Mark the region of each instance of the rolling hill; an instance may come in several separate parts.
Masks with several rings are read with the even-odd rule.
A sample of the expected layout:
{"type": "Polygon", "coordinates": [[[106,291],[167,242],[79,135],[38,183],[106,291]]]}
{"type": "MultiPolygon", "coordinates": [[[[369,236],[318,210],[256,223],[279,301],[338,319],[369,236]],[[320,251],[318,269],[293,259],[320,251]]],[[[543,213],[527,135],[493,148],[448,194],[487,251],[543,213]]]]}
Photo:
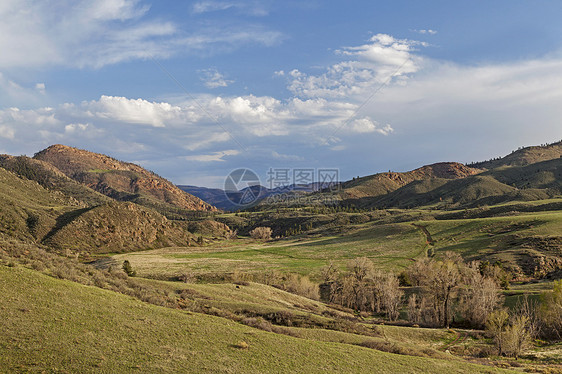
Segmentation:
{"type": "Polygon", "coordinates": [[[84,207],[100,205],[112,201],[112,199],[81,184],[68,177],[51,164],[24,156],[17,157],[8,155],[0,155],[0,167],[10,171],[18,175],[19,177],[37,182],[47,190],[57,191],[80,202],[84,207]]]}
{"type": "Polygon", "coordinates": [[[54,145],[34,155],[34,159],[46,162],[54,166],[63,173],[74,180],[94,190],[119,201],[131,201],[157,210],[170,218],[178,218],[188,211],[216,211],[216,208],[198,198],[183,191],[167,180],[135,164],[119,161],[108,156],[62,145],[54,145]]]}
{"type": "Polygon", "coordinates": [[[375,364],[378,372],[439,373],[463,372],[468,373],[504,372],[500,369],[472,364],[456,359],[445,360],[399,355],[347,344],[292,337],[259,330],[217,317],[151,305],[121,294],[50,277],[29,269],[0,265],[0,309],[4,318],[0,318],[0,367],[9,372],[127,372],[240,373],[276,372],[293,373],[355,373],[372,371],[375,364]]]}
{"type": "Polygon", "coordinates": [[[87,259],[91,254],[111,252],[119,252],[173,245],[188,245],[192,236],[186,228],[169,220],[154,210],[133,203],[112,201],[108,198],[70,180],[38,161],[27,159],[13,160],[2,156],[2,162],[7,160],[10,167],[30,176],[34,171],[45,172],[33,175],[47,185],[51,183],[57,188],[50,191],[34,180],[23,178],[13,172],[0,167],[0,233],[16,239],[46,245],[57,250],[71,251],[87,259]],[[20,163],[29,167],[16,168],[15,163],[20,163]]]}
{"type": "Polygon", "coordinates": [[[562,141],[539,146],[523,147],[509,154],[509,155],[491,160],[470,164],[471,167],[486,169],[492,169],[504,166],[524,166],[535,163],[554,159],[562,157],[562,141]]]}
{"type": "Polygon", "coordinates": [[[358,178],[354,180],[346,182],[341,185],[342,193],[342,199],[358,199],[366,197],[374,197],[384,195],[408,184],[415,181],[435,178],[450,179],[458,179],[479,173],[482,170],[468,167],[462,164],[453,162],[443,162],[424,166],[408,172],[395,172],[381,173],[369,176],[358,178]]]}
{"type": "Polygon", "coordinates": [[[464,178],[455,180],[447,180],[439,178],[413,182],[384,196],[364,198],[356,201],[359,206],[382,207],[399,207],[404,208],[428,205],[438,205],[452,207],[463,207],[467,208],[485,205],[497,204],[512,201],[525,201],[540,200],[562,196],[562,158],[557,158],[524,166],[505,166],[464,178]]]}

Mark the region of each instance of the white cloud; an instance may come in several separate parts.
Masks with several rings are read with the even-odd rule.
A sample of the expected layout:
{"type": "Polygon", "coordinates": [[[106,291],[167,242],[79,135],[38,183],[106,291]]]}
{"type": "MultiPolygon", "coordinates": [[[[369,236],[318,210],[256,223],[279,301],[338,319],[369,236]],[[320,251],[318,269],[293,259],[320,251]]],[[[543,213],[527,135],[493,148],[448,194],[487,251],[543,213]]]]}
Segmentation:
{"type": "Polygon", "coordinates": [[[45,98],[45,85],[42,83],[38,83],[33,87],[27,87],[14,81],[0,71],[0,101],[5,107],[12,106],[17,106],[23,103],[24,105],[29,106],[37,105],[40,106],[45,98]]]}
{"type": "MultiPolygon", "coordinates": [[[[432,60],[419,54],[415,49],[421,46],[418,42],[378,35],[362,46],[342,48],[337,55],[342,59],[323,74],[309,75],[298,70],[284,70],[290,86],[295,79],[310,85],[310,94],[314,91],[323,95],[298,95],[286,99],[254,95],[236,96],[194,95],[196,101],[176,99],[172,102],[103,95],[99,99],[78,103],[66,103],[53,108],[39,106],[35,109],[11,108],[0,110],[0,147],[9,151],[17,146],[34,152],[54,142],[90,145],[95,144],[98,150],[113,154],[131,154],[132,159],[163,158],[160,167],[165,169],[170,157],[188,152],[181,160],[190,161],[189,168],[205,174],[211,161],[218,171],[235,161],[255,163],[277,160],[292,162],[346,162],[341,151],[351,154],[371,151],[376,146],[378,152],[392,152],[398,142],[413,149],[408,157],[417,151],[440,153],[434,161],[442,160],[447,149],[456,152],[482,152],[483,146],[493,151],[492,156],[501,155],[498,144],[518,144],[523,137],[531,144],[562,138],[559,120],[562,116],[562,58],[556,57],[507,63],[491,63],[468,66],[456,63],[432,60]],[[409,57],[408,79],[396,75],[371,101],[364,101],[381,83],[381,71],[399,67],[401,57],[409,57]],[[244,145],[239,150],[237,141],[244,145]],[[347,96],[339,93],[354,92],[347,96]]],[[[32,87],[27,89],[0,76],[1,87],[37,91],[32,87]]]]}
{"type": "Polygon", "coordinates": [[[223,130],[219,129],[220,132],[208,133],[207,131],[202,137],[201,134],[194,134],[185,138],[185,144],[182,145],[182,148],[192,151],[199,149],[203,149],[213,145],[216,143],[223,143],[232,140],[231,136],[223,130]]]}
{"type": "Polygon", "coordinates": [[[0,8],[0,68],[39,67],[59,65],[63,66],[100,68],[105,65],[138,59],[167,58],[177,53],[196,52],[208,54],[227,51],[244,44],[256,43],[268,46],[277,43],[282,37],[281,33],[250,25],[244,28],[216,27],[187,32],[175,23],[160,19],[151,19],[148,5],[144,5],[138,0],[106,0],[93,2],[85,0],[74,1],[4,0],[0,8]]]}
{"type": "Polygon", "coordinates": [[[65,126],[64,131],[65,129],[65,133],[73,133],[77,131],[86,131],[90,125],[91,124],[73,123],[65,126]]]}
{"type": "Polygon", "coordinates": [[[35,86],[35,90],[41,94],[44,95],[46,92],[46,88],[44,83],[37,83],[35,86]]]}
{"type": "Polygon", "coordinates": [[[386,34],[377,34],[370,38],[369,43],[359,46],[345,47],[335,52],[341,56],[351,58],[330,66],[325,73],[318,75],[310,75],[295,69],[290,72],[288,89],[298,97],[310,98],[314,97],[333,98],[342,98],[363,96],[382,84],[394,80],[404,79],[408,75],[420,70],[423,62],[423,58],[414,53],[417,46],[427,46],[422,42],[404,39],[398,39],[386,34]]]}
{"type": "Polygon", "coordinates": [[[381,128],[378,128],[374,131],[376,131],[383,135],[389,135],[389,134],[394,132],[394,129],[388,124],[385,125],[385,126],[381,128]]]}
{"type": "Polygon", "coordinates": [[[200,75],[200,79],[204,82],[205,86],[211,89],[222,87],[226,87],[235,81],[226,79],[224,75],[214,68],[199,70],[200,75]]]}
{"type": "Polygon", "coordinates": [[[296,155],[292,155],[279,153],[275,151],[272,151],[271,154],[273,158],[277,160],[294,161],[304,161],[304,158],[300,156],[296,155]]]}
{"type": "Polygon", "coordinates": [[[215,152],[211,154],[205,154],[189,156],[185,156],[184,159],[188,161],[207,162],[221,162],[225,161],[223,157],[238,155],[240,152],[237,150],[226,150],[224,151],[215,152]]]}
{"type": "Polygon", "coordinates": [[[374,132],[376,129],[376,123],[369,118],[364,117],[366,118],[357,119],[351,122],[348,126],[347,130],[358,133],[365,133],[374,132]]]}
{"type": "Polygon", "coordinates": [[[84,115],[98,118],[106,120],[112,120],[126,123],[135,124],[147,125],[155,127],[165,127],[167,121],[176,123],[180,121],[189,123],[194,121],[198,116],[188,109],[183,109],[165,102],[152,102],[142,99],[130,99],[123,97],[106,96],[104,94],[99,100],[95,100],[88,102],[83,102],[80,108],[84,115]]]}
{"type": "Polygon", "coordinates": [[[55,110],[52,108],[46,107],[33,110],[22,110],[14,107],[9,109],[0,110],[0,123],[8,123],[24,125],[41,125],[50,126],[60,124],[59,120],[55,118],[55,110]]]}

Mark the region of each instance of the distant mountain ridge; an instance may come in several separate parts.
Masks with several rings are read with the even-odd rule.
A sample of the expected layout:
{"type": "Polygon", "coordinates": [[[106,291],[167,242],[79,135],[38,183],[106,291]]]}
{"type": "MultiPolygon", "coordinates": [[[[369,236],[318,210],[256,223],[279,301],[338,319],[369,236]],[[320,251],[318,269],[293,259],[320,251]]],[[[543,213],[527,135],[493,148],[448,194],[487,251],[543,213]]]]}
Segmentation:
{"type": "Polygon", "coordinates": [[[339,184],[339,182],[331,183],[314,182],[304,185],[296,185],[292,184],[284,187],[269,188],[261,185],[257,185],[245,188],[238,191],[230,191],[227,193],[224,189],[202,187],[187,185],[177,185],[180,189],[199,198],[208,203],[220,209],[231,211],[247,208],[261,202],[269,197],[282,194],[292,194],[316,192],[328,187],[339,184]],[[252,195],[257,199],[251,204],[243,204],[241,205],[234,202],[242,200],[242,196],[251,189],[252,195]]]}
{"type": "Polygon", "coordinates": [[[120,161],[105,155],[57,144],[35,154],[34,159],[46,162],[54,166],[68,177],[94,190],[119,201],[131,201],[155,209],[171,218],[181,215],[182,211],[217,211],[215,207],[190,194],[183,191],[167,180],[135,164],[120,161]]]}

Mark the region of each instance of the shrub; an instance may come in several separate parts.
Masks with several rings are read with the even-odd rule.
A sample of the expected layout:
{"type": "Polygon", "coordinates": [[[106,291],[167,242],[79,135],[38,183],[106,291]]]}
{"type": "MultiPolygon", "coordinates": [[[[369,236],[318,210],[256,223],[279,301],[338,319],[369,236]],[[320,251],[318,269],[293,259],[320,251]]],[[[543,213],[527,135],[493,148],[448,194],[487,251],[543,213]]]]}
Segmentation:
{"type": "Polygon", "coordinates": [[[123,263],[122,268],[127,275],[133,277],[136,275],[136,271],[134,271],[129,261],[127,260],[126,259],[123,263]]]}
{"type": "Polygon", "coordinates": [[[270,240],[272,235],[272,229],[269,227],[257,227],[251,231],[250,232],[250,236],[254,239],[270,240]]]}
{"type": "Polygon", "coordinates": [[[286,279],[282,287],[285,290],[292,293],[312,299],[317,300],[319,299],[319,289],[317,284],[313,282],[306,276],[301,276],[297,274],[289,274],[286,279]]]}
{"type": "Polygon", "coordinates": [[[235,348],[246,350],[249,349],[249,345],[248,343],[244,341],[241,341],[234,345],[235,348]]]}

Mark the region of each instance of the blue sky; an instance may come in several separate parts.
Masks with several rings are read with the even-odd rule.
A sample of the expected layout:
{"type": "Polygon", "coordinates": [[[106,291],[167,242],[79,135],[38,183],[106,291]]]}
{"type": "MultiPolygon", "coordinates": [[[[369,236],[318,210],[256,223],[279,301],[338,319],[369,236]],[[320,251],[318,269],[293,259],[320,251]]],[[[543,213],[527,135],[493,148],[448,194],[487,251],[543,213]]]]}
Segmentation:
{"type": "Polygon", "coordinates": [[[31,155],[51,144],[60,143],[107,154],[122,160],[138,163],[177,183],[221,187],[228,172],[241,166],[255,170],[265,181],[268,168],[339,168],[342,180],[390,170],[403,171],[438,161],[475,161],[506,154],[519,146],[552,142],[562,139],[562,41],[562,2],[552,1],[306,1],[144,1],[140,0],[66,1],[27,1],[5,0],[0,6],[0,153],[31,155]]]}

